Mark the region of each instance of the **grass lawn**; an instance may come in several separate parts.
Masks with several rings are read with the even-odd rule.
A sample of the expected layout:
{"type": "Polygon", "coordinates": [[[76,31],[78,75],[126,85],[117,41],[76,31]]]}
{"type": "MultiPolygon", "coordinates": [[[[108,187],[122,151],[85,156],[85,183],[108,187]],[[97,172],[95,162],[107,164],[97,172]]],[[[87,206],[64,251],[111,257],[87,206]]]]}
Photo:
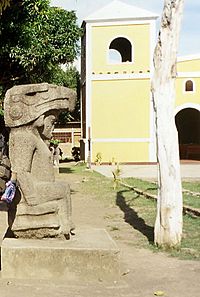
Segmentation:
{"type": "Polygon", "coordinates": [[[185,180],[182,184],[183,188],[194,192],[200,193],[200,182],[195,182],[197,181],[191,182],[185,182],[185,180]]]}
{"type": "MultiPolygon", "coordinates": [[[[148,192],[152,194],[157,194],[157,185],[154,183],[153,183],[146,181],[133,178],[128,178],[123,180],[131,186],[139,188],[148,192]]],[[[183,202],[184,204],[194,208],[200,208],[200,196],[193,196],[193,195],[188,193],[184,193],[183,196],[183,202]]],[[[182,186],[184,189],[199,193],[200,191],[200,182],[183,182],[182,186]]]]}
{"type": "MultiPolygon", "coordinates": [[[[70,166],[70,172],[68,168],[66,168],[66,172],[81,175],[83,181],[80,186],[80,191],[94,199],[102,201],[105,207],[116,206],[124,213],[124,221],[130,225],[139,232],[136,233],[136,241],[132,244],[139,247],[149,248],[156,252],[161,250],[153,245],[153,230],[156,214],[156,201],[149,200],[129,189],[119,185],[114,191],[114,184],[113,180],[105,177],[95,172],[86,169],[85,165],[70,166]]],[[[189,215],[184,215],[183,233],[181,248],[167,251],[170,255],[186,259],[200,259],[200,218],[192,217],[189,215]]],[[[157,186],[153,183],[131,178],[122,180],[126,183],[130,185],[147,191],[156,194],[157,192],[157,186]]],[[[184,194],[184,203],[194,207],[199,208],[200,197],[196,197],[184,194]]],[[[193,187],[193,183],[184,183],[184,187],[196,192],[198,188],[199,183],[194,183],[194,189],[193,187]]],[[[120,233],[120,229],[114,227],[111,231],[120,233]]],[[[62,168],[62,172],[65,173],[65,168],[62,168]]]]}

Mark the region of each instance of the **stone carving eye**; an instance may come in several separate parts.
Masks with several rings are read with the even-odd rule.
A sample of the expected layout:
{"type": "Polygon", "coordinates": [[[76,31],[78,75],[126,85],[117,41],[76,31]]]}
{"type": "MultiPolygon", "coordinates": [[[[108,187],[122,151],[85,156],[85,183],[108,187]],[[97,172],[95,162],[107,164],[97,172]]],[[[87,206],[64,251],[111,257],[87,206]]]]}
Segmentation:
{"type": "Polygon", "coordinates": [[[26,93],[26,96],[34,96],[38,93],[36,92],[29,92],[31,93],[26,93]]]}
{"type": "Polygon", "coordinates": [[[23,103],[27,105],[35,105],[36,103],[36,98],[38,93],[36,92],[28,92],[30,93],[25,93],[27,94],[23,95],[22,100],[23,103]]]}

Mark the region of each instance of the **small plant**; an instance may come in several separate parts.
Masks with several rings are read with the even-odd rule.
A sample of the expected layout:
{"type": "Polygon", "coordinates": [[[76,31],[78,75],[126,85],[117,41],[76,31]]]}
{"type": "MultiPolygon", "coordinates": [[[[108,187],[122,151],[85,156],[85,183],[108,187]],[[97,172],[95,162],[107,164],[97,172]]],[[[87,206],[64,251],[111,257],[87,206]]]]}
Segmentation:
{"type": "Polygon", "coordinates": [[[116,162],[114,157],[112,157],[111,165],[116,165],[116,162]]]}
{"type": "Polygon", "coordinates": [[[119,166],[119,164],[117,164],[117,166],[115,170],[113,172],[112,170],[114,180],[114,184],[113,186],[114,190],[117,188],[121,180],[120,176],[122,172],[119,166]]]}
{"type": "Polygon", "coordinates": [[[50,144],[55,145],[57,145],[58,146],[61,141],[57,139],[51,139],[50,142],[50,144]]]}
{"type": "Polygon", "coordinates": [[[99,151],[96,155],[95,162],[95,164],[99,164],[100,166],[102,159],[102,155],[99,151]]]}

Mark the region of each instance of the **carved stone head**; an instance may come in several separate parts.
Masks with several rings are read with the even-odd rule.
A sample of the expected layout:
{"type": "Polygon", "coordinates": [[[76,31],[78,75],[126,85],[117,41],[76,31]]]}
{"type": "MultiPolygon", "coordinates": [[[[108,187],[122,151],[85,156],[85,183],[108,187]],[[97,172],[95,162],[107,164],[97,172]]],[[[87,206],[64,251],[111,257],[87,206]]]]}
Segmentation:
{"type": "Polygon", "coordinates": [[[32,84],[15,86],[8,90],[5,97],[4,104],[4,114],[6,126],[11,127],[16,127],[28,124],[39,118],[40,116],[45,114],[50,111],[57,110],[68,110],[70,111],[74,109],[75,105],[76,95],[75,91],[68,88],[62,86],[58,86],[46,83],[39,84],[32,84]]]}

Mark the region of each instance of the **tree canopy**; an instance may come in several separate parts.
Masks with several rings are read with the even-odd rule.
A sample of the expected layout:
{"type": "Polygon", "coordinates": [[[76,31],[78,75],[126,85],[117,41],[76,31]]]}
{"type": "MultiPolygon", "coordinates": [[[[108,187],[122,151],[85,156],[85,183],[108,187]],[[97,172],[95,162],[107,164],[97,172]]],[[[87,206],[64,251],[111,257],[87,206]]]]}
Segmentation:
{"type": "Polygon", "coordinates": [[[0,18],[0,85],[4,91],[16,84],[41,82],[43,81],[52,82],[52,77],[54,72],[58,73],[60,64],[73,62],[79,51],[78,41],[81,35],[81,29],[78,27],[76,15],[73,11],[66,11],[60,8],[50,7],[50,0],[11,0],[9,5],[4,9],[0,18]]]}

